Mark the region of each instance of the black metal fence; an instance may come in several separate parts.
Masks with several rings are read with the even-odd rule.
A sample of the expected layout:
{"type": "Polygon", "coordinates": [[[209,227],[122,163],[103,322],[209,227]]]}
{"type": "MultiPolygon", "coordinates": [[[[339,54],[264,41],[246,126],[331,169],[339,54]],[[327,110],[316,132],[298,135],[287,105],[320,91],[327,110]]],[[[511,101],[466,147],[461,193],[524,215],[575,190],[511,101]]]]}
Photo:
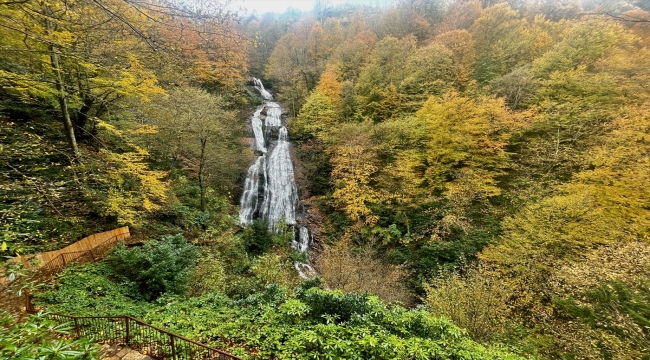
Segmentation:
{"type": "Polygon", "coordinates": [[[80,337],[86,337],[94,341],[112,344],[123,344],[155,359],[190,360],[228,360],[241,358],[202,344],[153,326],[128,316],[75,316],[56,314],[49,314],[50,318],[60,323],[70,323],[74,326],[75,336],[80,337]]]}

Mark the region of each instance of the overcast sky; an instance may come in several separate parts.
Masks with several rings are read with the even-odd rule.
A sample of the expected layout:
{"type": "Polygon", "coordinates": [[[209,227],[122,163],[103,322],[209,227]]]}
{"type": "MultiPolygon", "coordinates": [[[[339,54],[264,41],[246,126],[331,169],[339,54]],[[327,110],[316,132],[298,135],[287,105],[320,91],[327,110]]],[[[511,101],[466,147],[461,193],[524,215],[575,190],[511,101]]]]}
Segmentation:
{"type": "MultiPolygon", "coordinates": [[[[298,9],[302,11],[312,11],[315,0],[237,0],[235,4],[246,8],[250,13],[255,9],[259,15],[266,12],[277,12],[281,13],[290,7],[298,9]]],[[[384,0],[330,0],[327,2],[331,5],[336,5],[346,3],[365,4],[374,5],[378,3],[385,3],[390,1],[384,0]]]]}

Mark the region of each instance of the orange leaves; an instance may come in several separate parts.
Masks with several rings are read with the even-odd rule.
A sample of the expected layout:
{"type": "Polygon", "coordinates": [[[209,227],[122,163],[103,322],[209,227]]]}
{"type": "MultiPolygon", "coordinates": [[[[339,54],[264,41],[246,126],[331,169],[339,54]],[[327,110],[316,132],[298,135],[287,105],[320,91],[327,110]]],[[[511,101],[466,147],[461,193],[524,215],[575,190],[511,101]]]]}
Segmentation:
{"type": "Polygon", "coordinates": [[[160,40],[175,58],[176,62],[188,64],[196,79],[201,82],[219,85],[229,89],[234,87],[235,82],[241,80],[247,68],[247,45],[242,35],[238,33],[232,20],[228,19],[197,18],[179,18],[165,19],[167,26],[160,26],[157,30],[161,36],[160,40]]]}
{"type": "Polygon", "coordinates": [[[335,66],[329,65],[326,69],[322,74],[319,82],[315,90],[322,93],[328,97],[329,97],[332,103],[333,104],[339,106],[342,102],[342,83],[338,79],[338,72],[335,66]]]}

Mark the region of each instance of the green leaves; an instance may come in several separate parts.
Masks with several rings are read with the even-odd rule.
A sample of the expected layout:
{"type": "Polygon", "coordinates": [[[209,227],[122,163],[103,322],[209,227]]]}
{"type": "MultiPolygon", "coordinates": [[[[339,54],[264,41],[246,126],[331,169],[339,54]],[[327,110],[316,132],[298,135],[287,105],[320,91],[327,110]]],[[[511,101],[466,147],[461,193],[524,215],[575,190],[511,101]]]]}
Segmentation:
{"type": "Polygon", "coordinates": [[[68,325],[57,325],[52,320],[48,320],[43,313],[28,317],[25,322],[19,322],[5,311],[0,311],[0,358],[4,359],[27,360],[37,359],[44,360],[88,360],[95,359],[99,347],[85,339],[71,339],[65,336],[70,334],[71,327],[68,325]]]}
{"type": "Polygon", "coordinates": [[[196,247],[188,243],[181,234],[174,236],[163,236],[160,241],[149,241],[141,248],[127,249],[122,243],[110,255],[109,262],[115,274],[134,286],[134,295],[139,296],[146,300],[153,300],[166,293],[173,293],[178,294],[186,291],[191,269],[193,267],[199,253],[196,247]]]}

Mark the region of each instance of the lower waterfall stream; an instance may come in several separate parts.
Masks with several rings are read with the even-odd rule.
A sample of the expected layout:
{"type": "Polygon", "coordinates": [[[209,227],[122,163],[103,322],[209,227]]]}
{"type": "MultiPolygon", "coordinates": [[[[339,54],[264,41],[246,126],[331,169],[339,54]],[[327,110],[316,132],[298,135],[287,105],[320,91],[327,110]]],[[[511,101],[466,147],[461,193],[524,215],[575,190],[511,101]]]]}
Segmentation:
{"type": "MultiPolygon", "coordinates": [[[[260,156],[249,166],[240,203],[239,221],[242,226],[252,224],[255,220],[260,219],[268,222],[269,231],[277,233],[281,231],[281,223],[291,226],[293,230],[293,236],[292,247],[300,252],[307,253],[311,245],[311,239],[310,232],[306,225],[306,217],[304,212],[296,212],[301,205],[294,175],[294,169],[291,157],[291,146],[286,125],[282,118],[282,109],[278,103],[274,102],[271,94],[266,90],[259,79],[253,78],[254,86],[264,100],[263,104],[258,107],[251,118],[251,125],[254,137],[253,148],[260,156]],[[266,110],[264,121],[260,118],[266,110]]],[[[306,278],[314,274],[314,270],[308,263],[295,263],[295,267],[301,277],[306,278]]]]}

